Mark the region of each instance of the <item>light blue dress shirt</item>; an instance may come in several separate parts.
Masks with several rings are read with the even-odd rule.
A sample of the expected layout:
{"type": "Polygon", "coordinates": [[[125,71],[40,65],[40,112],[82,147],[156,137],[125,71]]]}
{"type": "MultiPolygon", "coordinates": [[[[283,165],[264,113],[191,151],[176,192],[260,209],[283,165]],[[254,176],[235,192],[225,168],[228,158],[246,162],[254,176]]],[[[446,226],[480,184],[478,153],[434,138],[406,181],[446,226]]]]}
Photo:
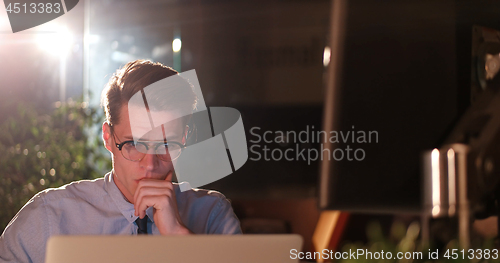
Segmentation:
{"type": "MultiPolygon", "coordinates": [[[[18,212],[5,229],[0,239],[0,262],[45,262],[45,249],[48,238],[53,235],[136,235],[138,228],[134,221],[139,217],[134,216],[134,206],[126,200],[114,182],[112,173],[107,173],[104,178],[74,182],[56,189],[47,189],[37,194],[18,212]]],[[[183,192],[179,190],[179,184],[174,183],[179,214],[184,225],[195,234],[241,234],[240,224],[232,209],[230,202],[219,192],[200,189],[194,189],[183,192]]],[[[151,207],[145,211],[149,218],[148,227],[148,233],[159,235],[159,231],[153,221],[153,208],[151,207]]]]}

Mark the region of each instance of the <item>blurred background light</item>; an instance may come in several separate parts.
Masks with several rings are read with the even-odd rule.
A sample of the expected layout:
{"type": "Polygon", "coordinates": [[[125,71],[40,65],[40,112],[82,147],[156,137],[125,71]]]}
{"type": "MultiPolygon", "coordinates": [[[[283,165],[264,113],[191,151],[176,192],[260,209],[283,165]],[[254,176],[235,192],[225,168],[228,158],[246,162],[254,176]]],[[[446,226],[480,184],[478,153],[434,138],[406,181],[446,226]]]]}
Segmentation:
{"type": "Polygon", "coordinates": [[[161,58],[167,56],[170,52],[171,49],[173,49],[169,42],[168,44],[158,45],[153,48],[152,53],[152,57],[156,59],[161,58]]]}
{"type": "Polygon", "coordinates": [[[174,52],[179,52],[181,49],[182,43],[180,39],[178,38],[177,38],[173,40],[172,44],[172,48],[174,52]]]}
{"type": "Polygon", "coordinates": [[[100,38],[100,36],[99,35],[91,34],[85,37],[89,44],[97,44],[99,42],[100,38]]]}
{"type": "Polygon", "coordinates": [[[43,50],[51,54],[55,55],[59,55],[68,52],[72,46],[73,42],[73,35],[69,32],[67,28],[61,27],[52,32],[43,33],[41,32],[36,35],[36,41],[39,47],[43,50]]]}
{"type": "Polygon", "coordinates": [[[326,46],[324,49],[323,60],[323,64],[326,68],[327,67],[330,61],[331,55],[331,51],[330,47],[326,46]]]}
{"type": "Polygon", "coordinates": [[[114,51],[111,56],[111,59],[116,62],[122,63],[126,63],[132,61],[136,59],[139,59],[139,57],[137,57],[131,54],[124,52],[118,51],[114,51]]]}

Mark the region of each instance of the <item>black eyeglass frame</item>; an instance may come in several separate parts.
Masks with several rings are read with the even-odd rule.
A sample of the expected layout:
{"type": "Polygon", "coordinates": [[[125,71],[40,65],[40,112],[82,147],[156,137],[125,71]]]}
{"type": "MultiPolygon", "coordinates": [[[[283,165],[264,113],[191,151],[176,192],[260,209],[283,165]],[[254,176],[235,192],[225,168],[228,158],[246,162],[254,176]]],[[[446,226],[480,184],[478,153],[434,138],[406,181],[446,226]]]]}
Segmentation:
{"type": "MultiPolygon", "coordinates": [[[[168,145],[169,143],[178,145],[179,146],[181,150],[179,154],[173,159],[172,158],[169,160],[165,160],[159,156],[160,155],[155,153],[158,159],[159,159],[166,162],[170,162],[175,160],[181,156],[183,150],[187,147],[186,145],[175,141],[167,141],[166,143],[162,143],[154,141],[139,141],[138,144],[143,144],[146,148],[146,150],[149,150],[149,146],[146,142],[154,143],[158,145],[155,147],[155,151],[159,146],[165,146],[168,150],[168,145]]],[[[125,141],[120,143],[116,143],[117,139],[116,135],[111,125],[110,127],[111,131],[115,140],[115,145],[121,153],[124,158],[130,161],[138,162],[142,160],[145,156],[148,153],[144,153],[144,155],[141,159],[135,160],[131,160],[126,157],[123,153],[122,149],[125,144],[129,143],[133,143],[135,144],[136,142],[132,140],[125,141]]]]}

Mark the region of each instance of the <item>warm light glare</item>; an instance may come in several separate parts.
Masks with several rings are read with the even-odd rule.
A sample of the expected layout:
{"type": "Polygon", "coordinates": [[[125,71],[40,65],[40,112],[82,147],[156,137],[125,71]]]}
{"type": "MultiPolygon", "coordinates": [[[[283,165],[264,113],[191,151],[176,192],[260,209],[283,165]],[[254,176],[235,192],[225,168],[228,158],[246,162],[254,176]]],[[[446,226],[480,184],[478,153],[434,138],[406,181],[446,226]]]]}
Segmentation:
{"type": "Polygon", "coordinates": [[[438,206],[434,206],[432,210],[432,215],[435,216],[439,215],[440,211],[440,207],[438,206]]]}
{"type": "Polygon", "coordinates": [[[49,53],[56,55],[61,54],[65,54],[69,50],[72,45],[73,41],[73,37],[71,33],[65,28],[59,28],[61,29],[49,33],[41,32],[37,34],[37,43],[41,49],[49,53]]]}
{"type": "Polygon", "coordinates": [[[455,164],[455,152],[453,149],[449,149],[447,153],[448,163],[448,172],[449,194],[449,201],[450,205],[449,214],[452,215],[455,213],[456,195],[456,184],[455,177],[456,179],[455,164]]]}
{"type": "Polygon", "coordinates": [[[323,59],[323,63],[326,68],[330,62],[331,55],[331,51],[330,47],[326,46],[324,49],[323,59]]]}
{"type": "Polygon", "coordinates": [[[439,150],[435,148],[432,152],[431,156],[432,160],[432,201],[433,207],[432,212],[433,216],[435,216],[439,214],[440,208],[439,210],[440,200],[440,177],[439,156],[439,150]]]}
{"type": "Polygon", "coordinates": [[[174,52],[179,52],[181,49],[182,43],[180,39],[178,38],[177,38],[173,40],[172,44],[172,48],[174,52]]]}

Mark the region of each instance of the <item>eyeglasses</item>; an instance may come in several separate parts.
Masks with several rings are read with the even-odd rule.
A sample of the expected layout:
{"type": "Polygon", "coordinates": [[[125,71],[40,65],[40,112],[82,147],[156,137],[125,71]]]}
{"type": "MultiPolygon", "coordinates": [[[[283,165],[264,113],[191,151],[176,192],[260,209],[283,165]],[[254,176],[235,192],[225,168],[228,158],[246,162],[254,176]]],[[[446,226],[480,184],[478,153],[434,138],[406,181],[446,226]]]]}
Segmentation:
{"type": "Polygon", "coordinates": [[[181,155],[182,151],[186,146],[180,143],[174,141],[162,142],[162,143],[147,141],[134,142],[133,140],[125,141],[120,143],[116,143],[117,139],[113,129],[111,129],[115,140],[115,145],[119,150],[124,158],[131,161],[137,162],[142,160],[149,151],[150,148],[154,149],[154,153],[160,160],[167,161],[172,161],[177,159],[181,155]]]}

